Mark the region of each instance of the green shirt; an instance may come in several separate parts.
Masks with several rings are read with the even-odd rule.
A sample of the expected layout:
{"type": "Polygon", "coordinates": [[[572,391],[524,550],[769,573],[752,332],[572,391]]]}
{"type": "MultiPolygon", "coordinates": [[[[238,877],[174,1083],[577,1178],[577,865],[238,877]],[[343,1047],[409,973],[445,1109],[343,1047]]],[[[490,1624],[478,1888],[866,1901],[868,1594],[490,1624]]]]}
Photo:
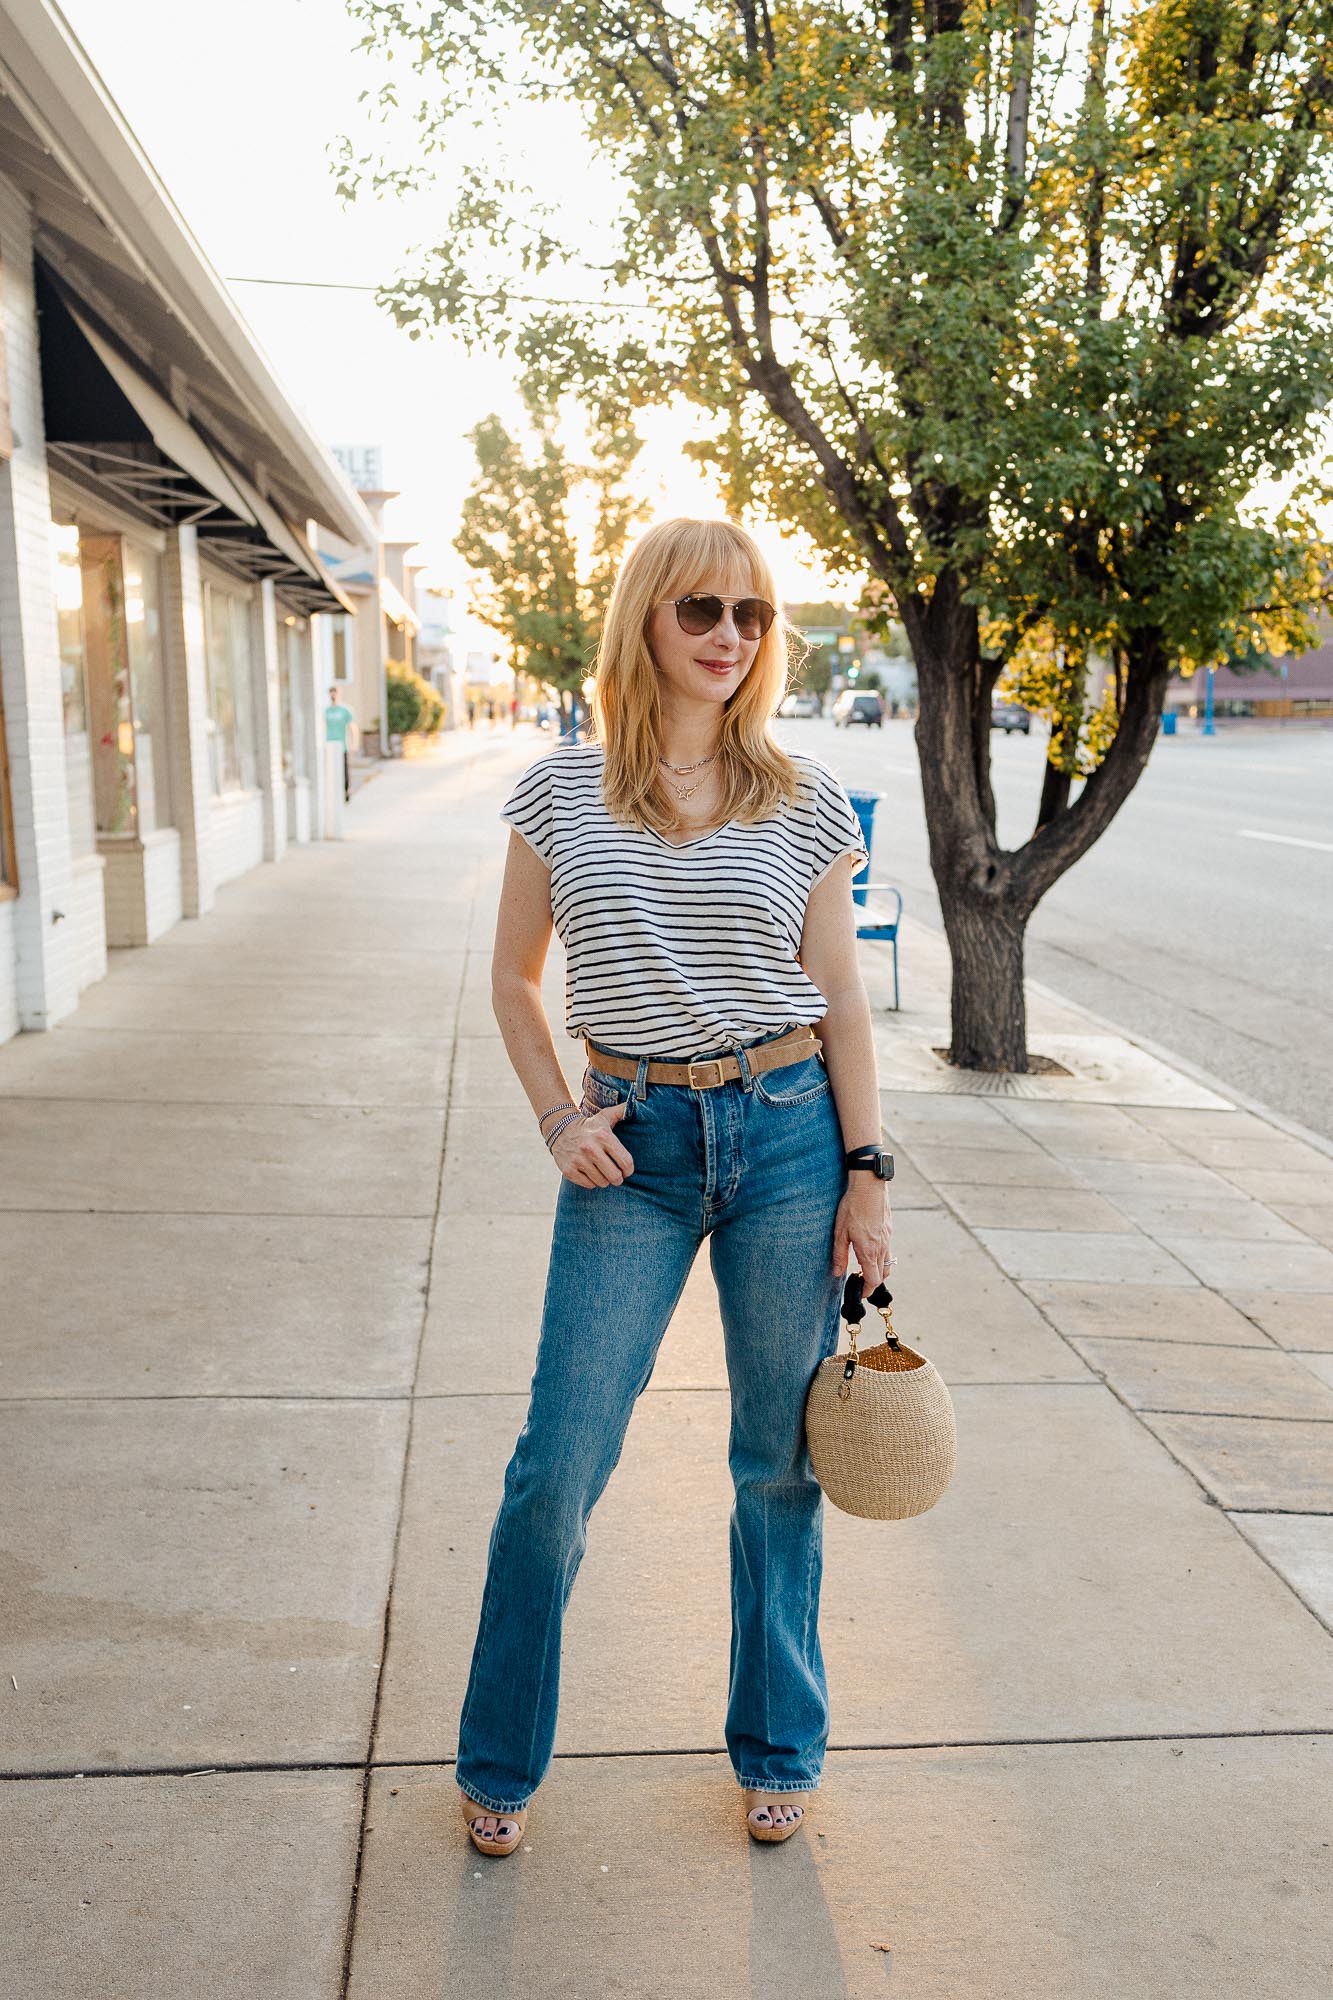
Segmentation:
{"type": "Polygon", "coordinates": [[[332,703],[325,710],[326,740],[331,743],[340,743],[346,746],[348,726],[354,722],[353,712],[346,705],[339,703],[332,703]]]}

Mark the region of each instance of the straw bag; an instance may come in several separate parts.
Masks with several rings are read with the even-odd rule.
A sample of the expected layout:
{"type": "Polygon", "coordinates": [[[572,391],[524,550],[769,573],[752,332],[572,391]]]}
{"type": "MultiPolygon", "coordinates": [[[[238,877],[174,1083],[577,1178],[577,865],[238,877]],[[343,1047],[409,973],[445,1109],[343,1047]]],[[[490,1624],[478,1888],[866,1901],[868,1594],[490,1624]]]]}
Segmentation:
{"type": "Polygon", "coordinates": [[[886,1342],[857,1353],[858,1326],[865,1314],[862,1273],[850,1272],[844,1288],[841,1311],[848,1324],[850,1348],[846,1355],[833,1354],[819,1363],[808,1393],[805,1414],[807,1443],[814,1472],[827,1497],[844,1512],[867,1519],[902,1519],[925,1512],[938,1500],[950,1482],[956,1463],[955,1411],[947,1387],[930,1360],[900,1342],[892,1326],[892,1296],[881,1283],[868,1300],[883,1312],[886,1342]]]}

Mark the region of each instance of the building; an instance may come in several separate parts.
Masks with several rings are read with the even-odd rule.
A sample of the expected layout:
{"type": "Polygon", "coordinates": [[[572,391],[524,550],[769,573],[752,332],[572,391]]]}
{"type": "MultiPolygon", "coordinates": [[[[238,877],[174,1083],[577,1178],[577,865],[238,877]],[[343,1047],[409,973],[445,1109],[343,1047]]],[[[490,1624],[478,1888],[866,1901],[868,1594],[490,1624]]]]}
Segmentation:
{"type": "MultiPolygon", "coordinates": [[[[1323,643],[1305,654],[1275,657],[1272,668],[1241,675],[1224,668],[1213,673],[1213,703],[1215,715],[1289,721],[1333,718],[1333,631],[1323,619],[1323,643]]],[[[1178,713],[1202,715],[1207,699],[1207,673],[1200,671],[1192,676],[1173,680],[1168,690],[1167,707],[1178,713]]]]}
{"type": "Polygon", "coordinates": [[[415,542],[384,539],[383,508],[398,495],[396,490],[360,483],[365,479],[381,480],[381,454],[378,446],[337,446],[338,460],[353,477],[373,531],[367,539],[355,545],[324,528],[317,533],[318,554],[357,614],[352,623],[331,621],[323,646],[321,673],[331,682],[337,682],[356,719],[364,748],[374,755],[388,755],[388,742],[380,724],[386,708],[386,671],[390,665],[415,666],[415,645],[419,622],[413,601],[413,571],[404,558],[415,542]]]}
{"type": "Polygon", "coordinates": [[[418,670],[432,685],[444,703],[443,728],[450,729],[467,725],[465,684],[454,641],[451,591],[417,585],[414,599],[421,620],[417,648],[418,670]]]}
{"type": "Polygon", "coordinates": [[[384,535],[384,509],[399,493],[382,485],[382,453],[377,445],[337,445],[334,454],[356,486],[376,529],[374,542],[354,548],[322,529],[318,536],[319,557],[357,608],[356,628],[343,631],[348,620],[327,619],[321,673],[339,683],[361,729],[363,746],[380,755],[390,749],[378,727],[385,703],[385,673],[392,666],[407,667],[429,682],[444,702],[443,729],[467,725],[465,683],[449,641],[452,633],[449,592],[433,589],[421,582],[428,566],[407,560],[415,541],[389,538],[384,535]]]}
{"type": "Polygon", "coordinates": [[[354,608],[315,553],[312,523],[354,545],[375,539],[369,515],[344,474],[293,406],[59,12],[44,0],[0,0],[0,860],[0,1038],[59,1022],[106,967],[108,948],[146,946],[181,919],[205,916],[221,884],[315,836],[323,821],[321,622],[354,608]]]}

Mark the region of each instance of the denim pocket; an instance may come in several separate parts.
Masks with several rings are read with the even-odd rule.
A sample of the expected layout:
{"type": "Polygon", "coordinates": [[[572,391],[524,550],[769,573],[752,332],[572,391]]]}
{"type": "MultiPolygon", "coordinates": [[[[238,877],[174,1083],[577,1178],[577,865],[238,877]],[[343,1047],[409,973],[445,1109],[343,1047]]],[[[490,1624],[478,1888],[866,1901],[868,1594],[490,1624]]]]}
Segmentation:
{"type": "Polygon", "coordinates": [[[813,1102],[831,1092],[831,1083],[819,1054],[814,1054],[800,1062],[781,1066],[766,1072],[754,1072],[752,1081],[755,1092],[762,1101],[774,1105],[796,1106],[813,1102]]]}
{"type": "Polygon", "coordinates": [[[614,1077],[589,1064],[585,1069],[582,1086],[582,1107],[585,1111],[594,1112],[613,1104],[629,1100],[626,1118],[633,1116],[633,1102],[630,1096],[633,1088],[633,1079],[614,1077]]]}

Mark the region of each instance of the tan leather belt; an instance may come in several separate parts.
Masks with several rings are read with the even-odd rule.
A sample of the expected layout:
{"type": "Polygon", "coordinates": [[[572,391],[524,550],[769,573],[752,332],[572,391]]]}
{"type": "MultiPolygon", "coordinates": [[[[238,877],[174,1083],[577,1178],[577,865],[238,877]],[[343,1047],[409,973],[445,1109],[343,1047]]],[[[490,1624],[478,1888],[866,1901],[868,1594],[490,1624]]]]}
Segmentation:
{"type": "MultiPolygon", "coordinates": [[[[708,1089],[741,1077],[740,1065],[734,1053],[719,1058],[689,1061],[649,1061],[645,1081],[708,1089]]],[[[763,1072],[810,1058],[822,1047],[822,1040],[806,1025],[779,1038],[746,1050],[747,1063],[752,1072],[763,1072]]],[[[590,1065],[613,1076],[630,1079],[638,1075],[639,1060],[602,1051],[584,1037],[590,1065]]]]}

